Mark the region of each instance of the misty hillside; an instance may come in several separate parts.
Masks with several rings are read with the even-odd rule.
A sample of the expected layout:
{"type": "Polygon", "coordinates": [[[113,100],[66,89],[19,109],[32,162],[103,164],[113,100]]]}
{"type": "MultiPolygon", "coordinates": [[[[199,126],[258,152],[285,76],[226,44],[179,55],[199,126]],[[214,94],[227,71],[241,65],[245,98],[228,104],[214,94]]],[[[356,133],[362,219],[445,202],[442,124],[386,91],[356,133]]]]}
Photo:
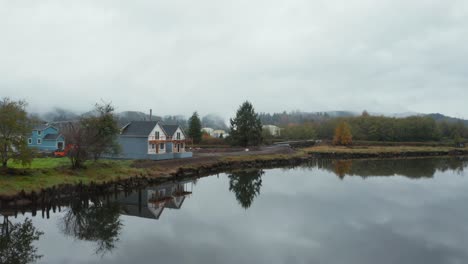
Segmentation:
{"type": "MultiPolygon", "coordinates": [[[[32,115],[41,121],[53,124],[56,126],[60,126],[65,123],[78,120],[82,116],[88,116],[96,114],[94,111],[90,111],[83,113],[77,113],[60,108],[54,108],[53,110],[42,115],[34,114],[32,115]]],[[[123,126],[133,121],[141,121],[150,120],[150,115],[146,113],[138,111],[124,111],[115,114],[119,126],[123,126]]],[[[221,129],[225,130],[229,128],[221,116],[214,114],[208,114],[208,115],[201,117],[203,127],[210,127],[214,129],[221,129]]],[[[177,124],[184,128],[187,127],[188,118],[182,115],[171,115],[161,116],[153,114],[151,120],[158,121],[162,121],[167,124],[177,124]]]]}
{"type": "MultiPolygon", "coordinates": [[[[296,111],[291,112],[272,113],[260,113],[259,116],[263,124],[270,124],[280,126],[286,126],[289,124],[302,124],[308,122],[313,122],[333,118],[352,117],[362,115],[360,113],[349,111],[304,112],[296,111]]],[[[53,110],[44,114],[39,116],[40,119],[46,122],[57,124],[61,122],[73,121],[78,119],[81,116],[94,115],[93,111],[82,113],[77,113],[60,108],[54,108],[53,110]]],[[[383,116],[401,118],[412,116],[427,116],[432,118],[438,122],[445,122],[452,123],[461,122],[468,126],[468,120],[461,119],[448,116],[439,113],[425,114],[409,112],[403,113],[393,113],[389,114],[375,113],[371,113],[372,116],[383,116]]],[[[150,114],[138,111],[125,111],[116,114],[117,119],[120,126],[127,124],[132,121],[139,121],[150,120],[150,114]]],[[[202,127],[209,127],[215,129],[229,130],[224,118],[216,114],[209,114],[201,117],[202,127]]],[[[187,127],[188,117],[180,115],[173,115],[161,116],[153,114],[151,120],[162,121],[168,124],[177,124],[185,128],[187,127]]]]}
{"type": "MultiPolygon", "coordinates": [[[[317,112],[305,112],[296,111],[292,112],[272,113],[274,114],[266,113],[260,113],[259,116],[263,124],[270,124],[280,126],[286,126],[290,124],[301,124],[309,122],[314,122],[332,118],[341,118],[352,117],[361,115],[361,113],[354,112],[348,111],[339,111],[317,112]]],[[[468,120],[460,119],[443,115],[438,113],[432,114],[425,114],[409,112],[404,113],[397,113],[387,114],[375,113],[371,113],[372,116],[382,116],[398,118],[404,118],[412,116],[427,116],[432,118],[438,122],[445,122],[452,123],[461,122],[468,126],[468,120]]]]}
{"type": "Polygon", "coordinates": [[[447,116],[444,115],[439,113],[434,113],[426,115],[432,118],[437,121],[444,121],[450,123],[455,123],[460,122],[467,126],[468,126],[468,120],[461,119],[447,116]]]}

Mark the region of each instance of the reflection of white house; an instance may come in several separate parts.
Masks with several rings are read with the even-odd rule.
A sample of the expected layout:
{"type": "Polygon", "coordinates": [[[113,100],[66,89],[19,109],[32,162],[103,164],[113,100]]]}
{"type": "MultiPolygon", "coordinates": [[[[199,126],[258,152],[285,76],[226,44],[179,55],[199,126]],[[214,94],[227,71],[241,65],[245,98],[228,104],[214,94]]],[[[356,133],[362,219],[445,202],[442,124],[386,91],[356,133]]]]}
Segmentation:
{"type": "Polygon", "coordinates": [[[227,131],[221,130],[214,130],[212,134],[210,135],[216,138],[224,138],[229,135],[225,132],[227,131]]]}
{"type": "Polygon", "coordinates": [[[281,134],[281,128],[278,127],[273,125],[264,125],[261,127],[265,130],[269,131],[269,133],[273,136],[280,136],[281,134]]]}
{"type": "Polygon", "coordinates": [[[147,218],[158,219],[165,208],[172,209],[180,209],[186,197],[191,194],[190,185],[192,181],[184,181],[186,182],[171,183],[167,183],[145,189],[139,192],[136,192],[124,197],[118,198],[118,201],[122,209],[123,214],[147,218]]]}

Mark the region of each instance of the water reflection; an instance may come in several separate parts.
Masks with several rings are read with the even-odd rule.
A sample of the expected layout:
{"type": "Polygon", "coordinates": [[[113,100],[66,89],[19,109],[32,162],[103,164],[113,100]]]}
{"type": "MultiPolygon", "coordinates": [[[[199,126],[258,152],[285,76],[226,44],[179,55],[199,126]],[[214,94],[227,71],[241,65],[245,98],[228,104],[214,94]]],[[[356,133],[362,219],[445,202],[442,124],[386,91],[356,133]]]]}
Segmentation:
{"type": "Polygon", "coordinates": [[[229,180],[229,190],[235,194],[236,199],[239,203],[244,209],[248,209],[252,204],[255,198],[260,195],[260,191],[262,184],[262,179],[261,177],[264,173],[264,171],[259,169],[254,169],[250,170],[233,172],[228,176],[229,180]]]}
{"type": "Polygon", "coordinates": [[[336,160],[338,161],[333,161],[333,169],[336,175],[341,179],[343,179],[345,175],[349,174],[350,173],[353,162],[354,161],[348,160],[336,160]]]}
{"type": "Polygon", "coordinates": [[[194,181],[182,181],[180,182],[174,182],[164,183],[160,185],[151,187],[128,194],[120,193],[115,199],[120,206],[122,214],[126,215],[142,217],[146,218],[159,219],[165,208],[172,209],[180,209],[186,197],[191,194],[191,183],[194,181]]]}
{"type": "Polygon", "coordinates": [[[468,165],[468,158],[464,157],[460,158],[424,158],[402,159],[361,160],[333,160],[317,159],[304,166],[310,168],[318,168],[327,170],[335,173],[339,178],[343,179],[346,175],[351,176],[358,176],[363,178],[377,176],[391,176],[398,175],[410,178],[432,178],[436,172],[455,171],[453,172],[461,174],[468,165]]]}
{"type": "Polygon", "coordinates": [[[62,232],[66,235],[74,237],[80,240],[91,241],[96,242],[95,254],[103,254],[114,249],[116,243],[119,239],[119,235],[122,225],[120,218],[120,213],[119,204],[115,202],[106,202],[96,199],[82,201],[84,200],[77,199],[66,211],[64,216],[61,220],[60,226],[62,232]]]}
{"type": "Polygon", "coordinates": [[[38,240],[43,233],[37,230],[30,219],[26,218],[23,222],[17,223],[13,223],[10,221],[8,216],[4,216],[1,226],[0,243],[0,263],[23,264],[32,263],[40,259],[42,256],[37,253],[38,249],[33,244],[33,242],[38,240]]]}
{"type": "Polygon", "coordinates": [[[0,243],[0,263],[32,263],[40,257],[32,245],[37,245],[45,263],[140,263],[153,259],[156,254],[161,262],[178,263],[207,263],[215,255],[215,262],[230,263],[422,263],[465,263],[455,261],[468,259],[468,251],[463,248],[468,232],[464,225],[468,218],[463,209],[468,199],[466,188],[468,184],[466,177],[449,177],[455,174],[463,174],[468,159],[439,158],[433,159],[365,160],[317,160],[295,169],[266,171],[258,169],[231,172],[219,177],[208,177],[200,181],[193,196],[193,179],[131,189],[111,186],[107,190],[81,191],[66,195],[51,196],[37,204],[17,203],[0,203],[0,214],[11,216],[4,218],[0,243]],[[20,212],[36,215],[36,208],[43,210],[42,217],[32,218],[36,227],[46,231],[46,237],[39,240],[41,233],[28,231],[33,229],[31,221],[22,216],[12,217],[20,212]],[[18,233],[24,233],[24,246],[10,238],[15,221],[26,228],[17,227],[18,233]],[[12,258],[25,252],[32,255],[20,262],[12,258]],[[65,253],[54,248],[62,246],[73,250],[65,253]],[[385,177],[395,175],[408,177],[385,177]],[[246,252],[241,257],[237,252],[246,252]],[[4,234],[10,234],[7,240],[4,234]]]}

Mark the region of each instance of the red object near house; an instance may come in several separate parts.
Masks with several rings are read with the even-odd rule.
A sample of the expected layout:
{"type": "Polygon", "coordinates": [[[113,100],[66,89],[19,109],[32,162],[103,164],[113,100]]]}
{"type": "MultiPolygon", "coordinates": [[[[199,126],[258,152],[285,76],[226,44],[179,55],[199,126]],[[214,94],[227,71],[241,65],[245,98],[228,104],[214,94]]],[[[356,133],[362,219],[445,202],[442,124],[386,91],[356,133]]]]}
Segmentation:
{"type": "Polygon", "coordinates": [[[65,149],[61,150],[59,149],[55,151],[54,152],[54,157],[63,157],[67,156],[68,152],[73,146],[74,145],[70,144],[66,146],[65,149]]]}

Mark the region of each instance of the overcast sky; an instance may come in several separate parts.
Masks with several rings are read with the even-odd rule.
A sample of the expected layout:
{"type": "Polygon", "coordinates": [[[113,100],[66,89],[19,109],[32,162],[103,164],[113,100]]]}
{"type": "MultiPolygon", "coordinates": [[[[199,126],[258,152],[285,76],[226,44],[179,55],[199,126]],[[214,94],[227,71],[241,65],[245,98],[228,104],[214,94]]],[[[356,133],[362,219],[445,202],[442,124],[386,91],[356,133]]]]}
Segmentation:
{"type": "Polygon", "coordinates": [[[100,99],[112,101],[119,111],[132,110],[147,111],[150,107],[157,115],[176,114],[188,115],[196,109],[202,114],[214,112],[229,117],[244,100],[251,101],[258,112],[344,110],[382,112],[438,112],[457,117],[468,118],[468,0],[361,0],[297,0],[279,1],[225,0],[105,1],[86,0],[74,1],[29,1],[1,0],[0,5],[0,95],[28,101],[32,111],[48,111],[57,106],[76,111],[87,111],[100,99]]]}

